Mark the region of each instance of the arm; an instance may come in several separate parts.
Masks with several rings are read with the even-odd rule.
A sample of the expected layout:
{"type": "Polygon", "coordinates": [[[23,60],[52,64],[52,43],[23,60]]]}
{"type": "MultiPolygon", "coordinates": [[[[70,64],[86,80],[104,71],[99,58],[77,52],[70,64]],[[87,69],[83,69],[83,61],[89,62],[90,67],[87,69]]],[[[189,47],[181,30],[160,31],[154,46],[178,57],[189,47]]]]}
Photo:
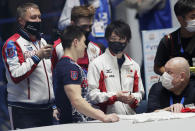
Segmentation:
{"type": "Polygon", "coordinates": [[[161,87],[157,86],[160,84],[156,83],[151,87],[148,97],[147,112],[153,112],[153,111],[161,109],[160,104],[160,99],[159,96],[160,98],[160,93],[161,87]]]}
{"type": "Polygon", "coordinates": [[[25,59],[22,51],[18,43],[16,42],[11,41],[7,41],[3,48],[2,53],[5,64],[6,65],[11,77],[13,81],[13,82],[18,83],[23,80],[27,78],[35,69],[42,58],[46,58],[50,56],[51,56],[51,50],[52,50],[50,46],[45,46],[37,51],[31,58],[27,58],[25,59]]]}
{"type": "Polygon", "coordinates": [[[177,103],[175,104],[174,104],[170,106],[159,110],[155,110],[155,112],[157,112],[161,110],[168,111],[176,113],[180,113],[183,107],[183,104],[177,103]]]}
{"type": "Polygon", "coordinates": [[[166,0],[146,0],[148,1],[144,0],[125,0],[128,7],[133,8],[137,10],[139,14],[142,14],[147,12],[156,7],[158,7],[158,9],[162,9],[165,5],[166,4],[166,0]]]}
{"type": "Polygon", "coordinates": [[[105,80],[104,82],[105,77],[103,71],[99,72],[97,67],[93,62],[89,65],[88,72],[88,79],[89,95],[90,101],[95,104],[104,104],[109,105],[113,104],[117,101],[119,101],[127,104],[131,103],[135,99],[133,95],[130,95],[126,94],[130,92],[126,91],[112,92],[107,92],[106,89],[105,84],[105,80]]]}
{"type": "Polygon", "coordinates": [[[164,67],[165,63],[169,60],[171,54],[170,53],[171,51],[169,47],[168,49],[168,45],[171,44],[166,42],[168,42],[165,37],[163,38],[162,38],[158,46],[154,61],[154,72],[157,74],[161,75],[163,74],[165,70],[164,67]]]}
{"type": "Polygon", "coordinates": [[[81,93],[81,89],[80,85],[72,84],[68,84],[70,85],[66,85],[65,84],[64,89],[71,103],[79,112],[84,114],[85,115],[98,120],[105,122],[115,122],[119,120],[118,116],[117,116],[114,114],[105,115],[101,110],[95,109],[92,107],[91,107],[89,103],[82,98],[81,93]]]}
{"type": "Polygon", "coordinates": [[[105,79],[104,73],[103,71],[99,71],[97,65],[96,66],[93,60],[89,65],[87,78],[88,82],[89,92],[89,97],[92,102],[92,103],[96,104],[98,103],[102,103],[106,102],[108,104],[113,104],[117,99],[116,94],[118,93],[116,92],[107,92],[106,90],[105,83],[104,79],[105,79]]]}
{"type": "Polygon", "coordinates": [[[137,63],[137,67],[138,67],[134,74],[134,78],[133,93],[132,94],[139,103],[142,99],[142,95],[143,96],[145,92],[144,89],[141,77],[139,65],[137,63]]]}
{"type": "Polygon", "coordinates": [[[54,41],[54,43],[52,53],[52,58],[51,59],[53,68],[55,68],[55,67],[57,63],[62,57],[64,55],[64,51],[61,43],[61,39],[59,38],[58,40],[54,41]]]}

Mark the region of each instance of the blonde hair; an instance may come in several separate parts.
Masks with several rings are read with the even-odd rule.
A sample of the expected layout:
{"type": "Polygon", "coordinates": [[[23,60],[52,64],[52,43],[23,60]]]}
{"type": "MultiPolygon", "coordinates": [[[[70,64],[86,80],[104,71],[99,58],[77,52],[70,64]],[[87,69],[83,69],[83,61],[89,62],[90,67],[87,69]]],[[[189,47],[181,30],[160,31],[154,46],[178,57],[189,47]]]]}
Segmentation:
{"type": "Polygon", "coordinates": [[[95,8],[92,6],[77,6],[73,7],[73,8],[71,12],[71,21],[74,21],[75,23],[78,22],[79,19],[85,17],[83,18],[93,19],[95,12],[95,8]]]}
{"type": "Polygon", "coordinates": [[[17,12],[17,19],[21,17],[22,18],[24,18],[25,14],[28,8],[29,9],[30,8],[39,9],[39,6],[33,3],[25,3],[23,4],[19,6],[18,5],[17,12]]]}

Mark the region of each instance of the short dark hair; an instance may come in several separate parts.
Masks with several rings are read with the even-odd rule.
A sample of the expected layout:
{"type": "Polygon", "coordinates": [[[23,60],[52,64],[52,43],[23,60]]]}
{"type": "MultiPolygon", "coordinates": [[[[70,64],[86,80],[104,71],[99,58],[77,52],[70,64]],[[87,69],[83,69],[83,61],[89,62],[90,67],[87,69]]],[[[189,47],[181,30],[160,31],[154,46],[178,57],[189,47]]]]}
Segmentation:
{"type": "Polygon", "coordinates": [[[81,40],[82,36],[84,36],[84,31],[79,27],[74,25],[70,25],[66,27],[63,32],[60,38],[61,38],[62,44],[63,49],[65,50],[66,48],[70,48],[73,41],[75,39],[81,40]]]}
{"type": "Polygon", "coordinates": [[[131,38],[131,30],[129,25],[121,20],[117,20],[112,22],[107,26],[105,33],[105,37],[108,41],[113,32],[121,38],[126,38],[128,42],[131,38]]]}
{"type": "Polygon", "coordinates": [[[174,7],[174,11],[177,17],[178,16],[184,16],[190,12],[194,10],[195,10],[195,0],[178,0],[174,7]]]}
{"type": "Polygon", "coordinates": [[[17,7],[17,19],[20,17],[24,17],[25,14],[28,8],[29,9],[30,8],[39,9],[39,6],[37,4],[33,3],[25,3],[17,7]]]}
{"type": "Polygon", "coordinates": [[[78,22],[79,19],[82,18],[93,19],[94,17],[95,12],[95,8],[92,6],[84,5],[86,6],[76,6],[72,8],[71,15],[71,21],[78,22]]]}

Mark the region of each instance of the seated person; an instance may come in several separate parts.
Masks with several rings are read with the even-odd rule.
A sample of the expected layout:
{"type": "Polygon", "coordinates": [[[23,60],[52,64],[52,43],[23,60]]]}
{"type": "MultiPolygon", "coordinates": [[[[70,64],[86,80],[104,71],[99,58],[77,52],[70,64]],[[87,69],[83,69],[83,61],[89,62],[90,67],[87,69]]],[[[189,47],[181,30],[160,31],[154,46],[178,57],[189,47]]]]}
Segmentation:
{"type": "Polygon", "coordinates": [[[160,82],[156,83],[151,87],[148,98],[148,106],[147,111],[150,112],[160,110],[164,110],[174,112],[181,112],[181,109],[187,105],[195,103],[195,80],[193,76],[191,75],[190,77],[190,70],[188,62],[185,58],[181,57],[175,57],[171,59],[165,64],[165,71],[161,77],[160,78],[160,82]]]}

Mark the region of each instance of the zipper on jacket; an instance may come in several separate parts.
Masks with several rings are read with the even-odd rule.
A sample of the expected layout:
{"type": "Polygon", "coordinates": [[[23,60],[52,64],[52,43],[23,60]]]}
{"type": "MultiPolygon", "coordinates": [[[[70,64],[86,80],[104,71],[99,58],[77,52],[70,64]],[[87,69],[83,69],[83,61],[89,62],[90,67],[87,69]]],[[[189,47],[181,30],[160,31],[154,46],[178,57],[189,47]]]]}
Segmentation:
{"type": "MultiPolygon", "coordinates": [[[[48,86],[48,93],[49,97],[48,104],[50,101],[50,89],[49,80],[46,68],[45,64],[44,59],[42,59],[44,70],[46,75],[48,86]]],[[[39,46],[39,50],[41,47],[41,39],[38,44],[39,46]]],[[[38,50],[36,46],[34,45],[37,50],[38,50]]]]}
{"type": "MultiPolygon", "coordinates": [[[[122,90],[121,77],[121,69],[119,69],[120,82],[121,90],[122,91],[124,90],[122,90]]],[[[126,115],[128,115],[128,114],[124,105],[124,103],[122,103],[123,107],[125,111],[126,115]]],[[[118,65],[118,67],[119,67],[119,66],[118,65]]],[[[121,67],[122,69],[122,66],[121,67]]]]}
{"type": "Polygon", "coordinates": [[[49,98],[48,102],[50,102],[50,88],[48,75],[46,69],[45,63],[43,59],[42,60],[43,64],[45,73],[46,75],[48,86],[49,98]]]}

